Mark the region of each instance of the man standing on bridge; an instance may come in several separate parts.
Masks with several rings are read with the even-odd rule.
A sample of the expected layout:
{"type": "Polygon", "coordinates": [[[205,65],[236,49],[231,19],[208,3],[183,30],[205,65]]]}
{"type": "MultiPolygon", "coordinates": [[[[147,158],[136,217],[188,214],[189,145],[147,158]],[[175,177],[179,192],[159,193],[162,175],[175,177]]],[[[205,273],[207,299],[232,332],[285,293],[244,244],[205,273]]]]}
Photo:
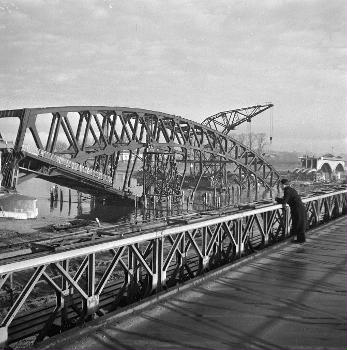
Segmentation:
{"type": "Polygon", "coordinates": [[[290,187],[288,179],[281,179],[281,187],[285,195],[282,198],[276,197],[276,201],[284,205],[288,204],[290,208],[292,222],[291,227],[291,235],[296,236],[296,238],[291,242],[298,243],[305,243],[306,215],[306,210],[304,205],[300,197],[297,192],[294,188],[290,187]]]}

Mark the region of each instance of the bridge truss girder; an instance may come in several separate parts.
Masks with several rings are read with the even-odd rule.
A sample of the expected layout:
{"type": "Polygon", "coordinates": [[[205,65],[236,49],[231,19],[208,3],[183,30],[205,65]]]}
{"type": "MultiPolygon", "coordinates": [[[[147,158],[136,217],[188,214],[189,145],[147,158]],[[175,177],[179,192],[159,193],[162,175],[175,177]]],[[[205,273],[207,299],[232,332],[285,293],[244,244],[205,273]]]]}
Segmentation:
{"type": "Polygon", "coordinates": [[[265,159],[235,139],[218,131],[193,121],[173,115],[147,110],[122,107],[59,107],[57,108],[40,108],[9,111],[0,111],[0,117],[19,117],[20,123],[14,147],[14,161],[20,164],[22,146],[27,143],[26,139],[31,134],[36,147],[45,151],[63,156],[112,177],[114,186],[118,186],[122,192],[127,192],[136,171],[143,170],[144,193],[148,195],[179,196],[185,177],[189,172],[196,175],[190,178],[193,186],[197,187],[202,176],[214,178],[217,186],[226,185],[226,174],[232,174],[241,187],[261,185],[269,189],[278,184],[279,175],[265,159]],[[121,158],[125,151],[129,155],[123,167],[124,177],[121,183],[116,179],[121,165],[121,158]],[[67,147],[57,148],[63,139],[67,147]]]}

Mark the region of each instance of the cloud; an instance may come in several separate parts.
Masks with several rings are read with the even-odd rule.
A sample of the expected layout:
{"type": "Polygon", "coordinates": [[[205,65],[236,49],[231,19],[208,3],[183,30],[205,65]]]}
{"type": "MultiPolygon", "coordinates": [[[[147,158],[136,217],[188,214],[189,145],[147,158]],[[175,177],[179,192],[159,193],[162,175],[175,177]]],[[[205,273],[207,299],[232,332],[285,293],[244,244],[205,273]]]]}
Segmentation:
{"type": "MultiPolygon", "coordinates": [[[[298,137],[307,138],[312,131],[317,138],[340,143],[344,133],[346,81],[346,44],[345,39],[346,5],[344,1],[307,0],[221,1],[192,1],[174,0],[162,2],[158,0],[141,1],[87,0],[81,1],[65,0],[0,1],[0,34],[3,39],[0,60],[0,76],[7,84],[1,89],[0,102],[2,109],[27,105],[92,104],[127,105],[161,110],[199,120],[218,111],[268,101],[275,103],[277,132],[283,139],[288,136],[287,147],[296,147],[298,137]],[[300,124],[302,137],[295,132],[300,124]],[[325,127],[328,119],[332,130],[325,127]]],[[[262,128],[261,115],[257,127],[262,128]]]]}

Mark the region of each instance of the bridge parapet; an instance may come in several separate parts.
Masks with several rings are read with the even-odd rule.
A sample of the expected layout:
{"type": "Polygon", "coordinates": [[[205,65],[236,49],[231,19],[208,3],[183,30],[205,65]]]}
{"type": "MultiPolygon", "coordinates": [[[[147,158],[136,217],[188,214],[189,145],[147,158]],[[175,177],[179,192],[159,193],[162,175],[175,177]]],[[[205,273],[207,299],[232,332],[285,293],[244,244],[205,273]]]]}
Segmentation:
{"type": "MultiPolygon", "coordinates": [[[[232,262],[241,257],[285,239],[290,235],[289,229],[290,217],[288,207],[272,203],[262,204],[236,212],[234,208],[224,213],[207,213],[180,219],[168,219],[165,223],[148,226],[111,227],[106,229],[96,229],[83,233],[83,240],[73,234],[32,243],[28,247],[15,250],[7,250],[0,255],[0,290],[12,296],[0,312],[1,319],[0,328],[1,341],[10,343],[29,336],[35,336],[38,341],[55,332],[59,332],[91,318],[100,316],[117,308],[136,301],[203,274],[207,271],[232,262]],[[44,306],[37,304],[37,309],[30,309],[39,295],[40,300],[47,300],[44,306]]],[[[309,227],[313,227],[347,213],[347,189],[342,189],[324,193],[316,194],[302,199],[306,206],[309,227]]]]}

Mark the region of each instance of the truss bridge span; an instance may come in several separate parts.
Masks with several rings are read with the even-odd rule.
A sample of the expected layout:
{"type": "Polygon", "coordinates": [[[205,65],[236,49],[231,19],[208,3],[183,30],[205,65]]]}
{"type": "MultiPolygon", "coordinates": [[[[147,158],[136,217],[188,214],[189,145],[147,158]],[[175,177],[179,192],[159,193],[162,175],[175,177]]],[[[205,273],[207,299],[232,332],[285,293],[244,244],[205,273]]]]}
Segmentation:
{"type": "Polygon", "coordinates": [[[13,189],[18,181],[24,181],[32,177],[39,177],[88,192],[96,191],[115,194],[124,197],[132,197],[135,177],[142,187],[142,193],[147,196],[170,196],[179,197],[186,177],[190,176],[190,186],[196,191],[203,177],[212,178],[215,187],[224,187],[233,182],[244,188],[256,188],[260,185],[270,189],[279,183],[279,175],[264,158],[229,135],[205,125],[174,115],[148,110],[123,107],[109,107],[81,106],[74,107],[34,108],[0,111],[0,118],[10,118],[19,120],[16,138],[13,144],[13,149],[3,149],[2,166],[3,185],[13,189]]]}

